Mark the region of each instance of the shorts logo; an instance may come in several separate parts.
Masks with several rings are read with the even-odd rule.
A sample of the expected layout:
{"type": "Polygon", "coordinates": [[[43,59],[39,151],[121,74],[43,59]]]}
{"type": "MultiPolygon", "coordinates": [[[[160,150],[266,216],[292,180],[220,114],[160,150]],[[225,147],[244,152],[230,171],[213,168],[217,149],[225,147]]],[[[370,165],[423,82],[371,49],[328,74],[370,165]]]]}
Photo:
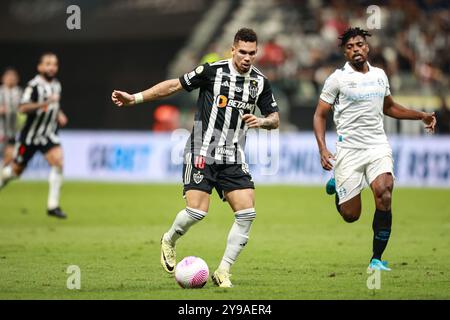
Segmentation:
{"type": "Polygon", "coordinates": [[[344,187],[340,187],[342,188],[337,189],[337,194],[340,199],[344,198],[346,196],[347,192],[345,188],[344,187]]]}
{"type": "Polygon", "coordinates": [[[249,90],[250,94],[251,97],[255,99],[257,97],[258,89],[258,85],[257,81],[253,80],[252,80],[250,84],[249,90]]]}
{"type": "Polygon", "coordinates": [[[199,170],[198,172],[193,174],[193,178],[195,183],[198,184],[202,181],[204,176],[200,173],[200,172],[199,170]]]}

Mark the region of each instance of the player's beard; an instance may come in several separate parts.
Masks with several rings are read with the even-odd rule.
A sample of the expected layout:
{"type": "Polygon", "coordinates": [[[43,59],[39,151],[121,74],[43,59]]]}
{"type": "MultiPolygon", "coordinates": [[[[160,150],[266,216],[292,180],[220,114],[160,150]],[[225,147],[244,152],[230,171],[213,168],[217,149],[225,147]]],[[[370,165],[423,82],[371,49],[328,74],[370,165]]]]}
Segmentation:
{"type": "Polygon", "coordinates": [[[363,69],[364,65],[365,64],[367,60],[365,59],[363,55],[358,55],[362,58],[359,60],[355,60],[353,56],[351,63],[352,64],[354,68],[359,70],[363,69]]]}
{"type": "Polygon", "coordinates": [[[356,61],[352,61],[351,63],[355,69],[360,70],[362,70],[364,68],[364,64],[365,64],[367,60],[363,59],[364,60],[356,61]]]}
{"type": "Polygon", "coordinates": [[[42,75],[48,82],[51,82],[55,77],[55,75],[51,75],[47,73],[44,72],[42,75]]]}

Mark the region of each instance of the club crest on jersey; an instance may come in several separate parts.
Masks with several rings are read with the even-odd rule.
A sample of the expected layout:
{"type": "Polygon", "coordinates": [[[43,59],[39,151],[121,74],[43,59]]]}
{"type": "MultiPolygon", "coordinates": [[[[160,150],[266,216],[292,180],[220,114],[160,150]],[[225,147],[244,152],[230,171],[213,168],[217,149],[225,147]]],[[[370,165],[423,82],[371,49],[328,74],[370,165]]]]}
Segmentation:
{"type": "Polygon", "coordinates": [[[252,80],[250,84],[249,91],[250,92],[250,96],[255,99],[256,99],[258,92],[258,82],[254,80],[252,80]]]}
{"type": "Polygon", "coordinates": [[[198,171],[198,172],[193,174],[193,179],[196,184],[198,184],[202,181],[204,176],[200,173],[200,171],[198,171]]]}
{"type": "Polygon", "coordinates": [[[382,78],[378,78],[378,84],[382,87],[386,86],[385,85],[384,80],[382,78]]]}

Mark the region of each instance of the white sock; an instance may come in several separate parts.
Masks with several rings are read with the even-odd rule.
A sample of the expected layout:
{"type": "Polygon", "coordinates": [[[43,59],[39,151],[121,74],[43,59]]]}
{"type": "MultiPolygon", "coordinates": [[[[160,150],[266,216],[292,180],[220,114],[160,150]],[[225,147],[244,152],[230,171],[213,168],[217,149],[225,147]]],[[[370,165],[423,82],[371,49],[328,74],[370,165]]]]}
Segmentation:
{"type": "Polygon", "coordinates": [[[227,244],[224,255],[220,264],[218,268],[229,272],[231,267],[235,262],[240,253],[244,247],[247,243],[249,238],[249,234],[252,223],[256,216],[255,208],[250,208],[235,212],[235,221],[229,233],[228,237],[227,244]]]}
{"type": "Polygon", "coordinates": [[[13,179],[17,178],[17,176],[14,172],[11,165],[6,165],[8,166],[3,167],[0,172],[0,187],[2,187],[6,185],[7,183],[13,179]]]}
{"type": "Polygon", "coordinates": [[[52,166],[50,171],[49,178],[49,184],[48,205],[48,209],[51,210],[56,208],[59,207],[60,190],[62,185],[63,179],[62,168],[56,167],[57,166],[52,166]]]}
{"type": "Polygon", "coordinates": [[[173,224],[169,230],[164,236],[164,239],[174,245],[179,238],[186,233],[191,226],[200,221],[206,216],[207,212],[203,212],[203,211],[187,207],[180,211],[177,215],[173,224]]]}

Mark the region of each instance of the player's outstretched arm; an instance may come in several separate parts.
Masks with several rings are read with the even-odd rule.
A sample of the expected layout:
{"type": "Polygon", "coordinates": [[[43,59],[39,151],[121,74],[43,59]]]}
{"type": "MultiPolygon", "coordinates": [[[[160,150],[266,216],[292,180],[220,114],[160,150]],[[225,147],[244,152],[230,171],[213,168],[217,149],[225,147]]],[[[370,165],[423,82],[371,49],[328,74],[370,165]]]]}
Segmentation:
{"type": "Polygon", "coordinates": [[[148,102],[169,96],[179,91],[183,88],[179,79],[172,79],[161,82],[150,88],[146,90],[139,93],[134,94],[130,94],[124,91],[114,90],[111,97],[112,101],[119,107],[132,105],[144,102],[148,102]]]}
{"type": "Polygon", "coordinates": [[[330,104],[320,99],[317,105],[313,120],[314,133],[316,138],[321,158],[321,164],[324,170],[330,170],[333,168],[333,164],[331,163],[330,159],[334,159],[334,155],[327,149],[325,137],[326,127],[326,119],[329,112],[332,108],[330,104]]]}
{"type": "Polygon", "coordinates": [[[435,129],[436,121],[435,113],[428,113],[409,109],[404,107],[399,104],[394,102],[393,98],[390,95],[385,97],[384,101],[383,110],[384,114],[393,118],[399,119],[412,120],[421,120],[425,125],[425,129],[429,132],[433,133],[435,129]]]}
{"type": "Polygon", "coordinates": [[[274,112],[267,115],[267,116],[263,118],[257,117],[255,115],[251,114],[246,114],[242,116],[242,120],[246,123],[249,128],[260,128],[268,130],[275,129],[279,128],[279,114],[278,112],[274,112]]]}

